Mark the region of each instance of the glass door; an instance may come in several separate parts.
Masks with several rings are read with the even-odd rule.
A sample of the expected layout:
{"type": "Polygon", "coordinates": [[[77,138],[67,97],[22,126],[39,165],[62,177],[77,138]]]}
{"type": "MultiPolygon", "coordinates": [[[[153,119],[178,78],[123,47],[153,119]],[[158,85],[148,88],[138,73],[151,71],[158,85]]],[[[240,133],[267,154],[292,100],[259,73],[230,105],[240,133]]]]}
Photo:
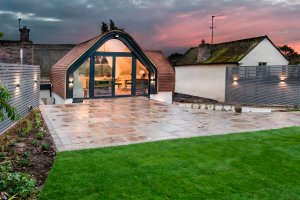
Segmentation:
{"type": "Polygon", "coordinates": [[[133,69],[132,62],[132,57],[126,57],[116,56],[115,62],[115,77],[114,75],[115,81],[115,90],[114,92],[115,96],[127,96],[132,95],[132,88],[133,84],[132,75],[132,67],[133,69]]]}
{"type": "Polygon", "coordinates": [[[113,75],[113,57],[111,56],[95,56],[95,60],[94,77],[94,97],[106,97],[113,96],[113,84],[114,80],[113,75]]]}

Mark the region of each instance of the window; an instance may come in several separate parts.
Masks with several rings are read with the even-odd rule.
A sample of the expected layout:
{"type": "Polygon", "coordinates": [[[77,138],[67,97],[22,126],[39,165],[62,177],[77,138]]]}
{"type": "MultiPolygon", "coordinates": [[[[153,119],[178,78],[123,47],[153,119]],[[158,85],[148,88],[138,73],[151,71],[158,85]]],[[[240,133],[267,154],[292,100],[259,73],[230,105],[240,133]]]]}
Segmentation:
{"type": "Polygon", "coordinates": [[[96,51],[101,52],[125,52],[129,53],[131,52],[129,48],[121,41],[117,39],[111,39],[107,41],[96,51]]]}

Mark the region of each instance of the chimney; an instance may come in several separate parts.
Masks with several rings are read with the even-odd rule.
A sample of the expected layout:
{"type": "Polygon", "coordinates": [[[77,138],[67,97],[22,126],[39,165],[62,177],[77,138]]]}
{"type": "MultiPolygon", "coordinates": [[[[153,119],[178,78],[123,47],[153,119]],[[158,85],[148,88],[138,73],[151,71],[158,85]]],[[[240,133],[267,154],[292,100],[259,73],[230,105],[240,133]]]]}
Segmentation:
{"type": "Polygon", "coordinates": [[[28,28],[25,26],[22,27],[24,28],[19,29],[20,33],[20,41],[23,42],[29,42],[30,40],[29,39],[29,35],[30,29],[26,29],[28,28]]]}
{"type": "Polygon", "coordinates": [[[204,39],[203,39],[200,45],[199,46],[198,57],[197,62],[200,62],[201,63],[208,59],[211,56],[210,51],[210,44],[206,43],[204,39]]]}

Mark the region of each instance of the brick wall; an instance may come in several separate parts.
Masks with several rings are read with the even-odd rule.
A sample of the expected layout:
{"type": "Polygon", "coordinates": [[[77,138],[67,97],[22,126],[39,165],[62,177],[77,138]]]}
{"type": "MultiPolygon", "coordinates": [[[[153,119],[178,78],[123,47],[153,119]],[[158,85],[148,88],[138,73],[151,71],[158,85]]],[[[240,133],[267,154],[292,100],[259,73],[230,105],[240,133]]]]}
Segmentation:
{"type": "Polygon", "coordinates": [[[76,45],[70,44],[34,44],[33,47],[33,53],[34,51],[33,58],[33,64],[41,66],[41,77],[50,77],[50,71],[52,66],[59,60],[76,45]]]}
{"type": "Polygon", "coordinates": [[[32,42],[28,41],[30,42],[11,41],[0,40],[0,63],[7,63],[20,64],[20,50],[22,47],[23,51],[23,64],[33,65],[33,46],[32,42]]]}

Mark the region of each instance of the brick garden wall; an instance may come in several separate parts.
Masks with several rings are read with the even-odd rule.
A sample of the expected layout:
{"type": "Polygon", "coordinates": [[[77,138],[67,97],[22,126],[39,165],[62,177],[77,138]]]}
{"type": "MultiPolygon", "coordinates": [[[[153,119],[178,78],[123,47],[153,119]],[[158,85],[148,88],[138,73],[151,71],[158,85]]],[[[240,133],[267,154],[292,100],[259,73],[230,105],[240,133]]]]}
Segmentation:
{"type": "Polygon", "coordinates": [[[0,42],[0,63],[7,63],[20,64],[20,50],[22,47],[23,51],[23,64],[33,65],[33,46],[32,42],[9,41],[1,40],[3,41],[1,41],[0,42]]]}

